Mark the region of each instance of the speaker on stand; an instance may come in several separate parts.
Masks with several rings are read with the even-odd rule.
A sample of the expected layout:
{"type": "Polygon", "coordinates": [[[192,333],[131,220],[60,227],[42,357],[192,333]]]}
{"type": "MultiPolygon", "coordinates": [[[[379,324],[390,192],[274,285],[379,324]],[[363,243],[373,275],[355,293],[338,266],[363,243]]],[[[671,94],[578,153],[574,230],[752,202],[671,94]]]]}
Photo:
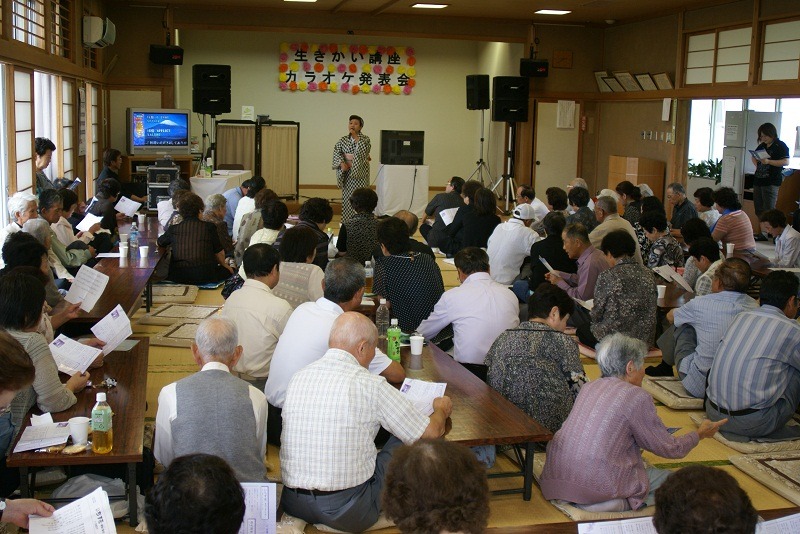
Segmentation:
{"type": "Polygon", "coordinates": [[[205,115],[211,115],[211,136],[210,143],[211,157],[213,162],[215,147],[215,141],[214,136],[216,115],[231,113],[231,69],[230,65],[197,64],[192,66],[193,93],[193,112],[203,114],[203,143],[202,152],[205,156],[205,141],[208,136],[206,132],[205,115]]]}
{"type": "Polygon", "coordinates": [[[504,172],[492,185],[490,189],[496,192],[496,188],[503,186],[500,190],[504,193],[505,201],[505,214],[510,213],[510,204],[515,202],[516,186],[514,179],[514,159],[516,139],[516,122],[528,122],[529,79],[525,77],[498,76],[493,78],[492,110],[492,121],[507,123],[508,133],[508,142],[504,172]]]}
{"type": "Polygon", "coordinates": [[[488,166],[483,157],[484,151],[484,144],[485,110],[490,108],[489,87],[489,75],[466,75],[466,101],[468,110],[481,110],[480,152],[476,167],[467,180],[472,180],[477,174],[481,184],[484,184],[484,171],[490,182],[493,180],[488,166]]]}

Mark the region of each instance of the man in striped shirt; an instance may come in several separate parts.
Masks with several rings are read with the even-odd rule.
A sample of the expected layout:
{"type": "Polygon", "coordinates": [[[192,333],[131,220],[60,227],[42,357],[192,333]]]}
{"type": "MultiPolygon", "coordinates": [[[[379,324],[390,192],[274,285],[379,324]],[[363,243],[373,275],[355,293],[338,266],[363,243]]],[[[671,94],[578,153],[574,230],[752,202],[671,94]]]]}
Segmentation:
{"type": "Polygon", "coordinates": [[[710,420],[730,419],[722,432],[729,440],[742,441],[757,438],[780,440],[800,438],[800,426],[786,426],[800,403],[800,325],[794,320],[798,311],[798,294],[800,282],[794,274],[784,271],[774,271],[764,278],[760,291],[761,309],[739,313],[719,345],[708,378],[706,412],[710,420]]]}

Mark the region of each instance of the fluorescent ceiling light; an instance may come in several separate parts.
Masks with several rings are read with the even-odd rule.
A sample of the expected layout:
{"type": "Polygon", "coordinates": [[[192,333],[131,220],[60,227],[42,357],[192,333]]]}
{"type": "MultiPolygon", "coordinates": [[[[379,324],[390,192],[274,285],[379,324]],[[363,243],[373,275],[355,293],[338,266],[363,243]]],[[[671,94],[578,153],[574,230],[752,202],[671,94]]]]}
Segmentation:
{"type": "Polygon", "coordinates": [[[318,0],[285,0],[283,1],[290,2],[298,2],[309,3],[313,3],[317,1],[318,0]]]}
{"type": "Polygon", "coordinates": [[[437,9],[441,9],[449,6],[447,5],[449,4],[441,4],[421,3],[417,3],[410,6],[413,8],[437,9]]]}
{"type": "Polygon", "coordinates": [[[535,14],[550,15],[563,15],[571,13],[571,11],[561,10],[543,9],[535,12],[535,14]]]}

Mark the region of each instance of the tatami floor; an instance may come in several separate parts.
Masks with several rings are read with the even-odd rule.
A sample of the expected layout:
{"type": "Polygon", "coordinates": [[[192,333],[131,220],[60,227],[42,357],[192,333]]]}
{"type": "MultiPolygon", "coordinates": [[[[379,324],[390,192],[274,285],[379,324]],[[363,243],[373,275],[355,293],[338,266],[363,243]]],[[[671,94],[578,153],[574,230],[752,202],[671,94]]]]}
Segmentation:
{"type": "MultiPolygon", "coordinates": [[[[728,461],[728,457],[737,453],[713,439],[704,440],[685,459],[673,460],[661,458],[649,453],[644,454],[645,460],[658,467],[675,468],[693,464],[701,464],[715,466],[725,470],[735,477],[750,497],[756,509],[763,510],[790,507],[795,505],[741,472],[728,461]]],[[[520,495],[492,496],[489,528],[520,527],[539,524],[565,522],[570,520],[544,499],[536,487],[530,502],[523,501],[520,495]]],[[[156,415],[158,394],[162,387],[197,370],[189,350],[157,346],[151,346],[149,356],[149,367],[147,381],[148,420],[153,421],[156,415]]],[[[695,427],[688,416],[689,412],[675,411],[658,404],[657,410],[666,426],[681,428],[676,435],[692,431],[695,427]]],[[[224,303],[219,290],[200,290],[196,304],[211,305],[220,305],[224,303]]],[[[437,262],[441,268],[446,288],[458,285],[454,266],[444,262],[439,258],[437,262]]],[[[152,335],[165,327],[136,324],[136,319],[145,313],[142,308],[133,318],[134,333],[140,335],[152,335]]],[[[278,450],[270,446],[268,452],[271,478],[280,478],[278,450]]],[[[495,479],[489,482],[492,490],[518,485],[519,479],[495,479]]],[[[597,364],[592,360],[584,358],[583,365],[590,379],[598,378],[600,374],[597,364]]],[[[512,465],[500,456],[495,470],[512,471],[512,465]]],[[[120,532],[130,532],[134,531],[126,524],[119,523],[117,527],[120,532]]],[[[305,532],[317,532],[310,525],[305,532]]],[[[336,219],[331,226],[337,228],[339,223],[336,219]]],[[[380,532],[396,532],[396,529],[387,529],[380,532]]],[[[762,245],[762,249],[766,252],[770,247],[762,245]]]]}

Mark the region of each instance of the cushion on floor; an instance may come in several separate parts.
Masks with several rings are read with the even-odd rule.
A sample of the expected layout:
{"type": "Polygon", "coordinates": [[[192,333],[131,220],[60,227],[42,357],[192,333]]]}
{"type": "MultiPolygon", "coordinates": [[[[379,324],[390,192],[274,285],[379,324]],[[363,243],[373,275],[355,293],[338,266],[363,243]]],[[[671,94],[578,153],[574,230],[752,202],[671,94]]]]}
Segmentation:
{"type": "Polygon", "coordinates": [[[647,376],[643,379],[642,386],[654,399],[675,410],[703,410],[703,399],[698,399],[691,396],[682,385],[680,379],[673,377],[653,377],[647,376]]]}
{"type": "MultiPolygon", "coordinates": [[[[731,441],[724,437],[721,433],[717,432],[713,438],[734,450],[745,454],[778,452],[787,451],[800,451],[800,439],[772,442],[761,442],[757,441],[741,442],[731,441]]],[[[706,417],[704,412],[699,412],[690,414],[692,421],[699,426],[706,417]]],[[[798,425],[797,421],[792,420],[787,425],[798,425]]]]}
{"type": "Polygon", "coordinates": [[[800,452],[782,452],[780,453],[766,453],[730,456],[730,460],[736,467],[768,488],[796,504],[800,506],[800,452]]]}
{"type": "Polygon", "coordinates": [[[174,323],[150,337],[150,345],[166,346],[170,347],[189,348],[194,340],[197,329],[200,322],[199,320],[181,320],[174,323]]]}
{"type": "Polygon", "coordinates": [[[181,320],[202,320],[218,312],[222,308],[219,306],[206,306],[190,304],[165,304],[144,315],[138,320],[139,324],[152,325],[160,325],[169,326],[181,320]]]}
{"type": "Polygon", "coordinates": [[[158,304],[179,303],[188,304],[194,303],[197,297],[199,291],[197,286],[183,285],[153,285],[153,303],[158,304]]]}

